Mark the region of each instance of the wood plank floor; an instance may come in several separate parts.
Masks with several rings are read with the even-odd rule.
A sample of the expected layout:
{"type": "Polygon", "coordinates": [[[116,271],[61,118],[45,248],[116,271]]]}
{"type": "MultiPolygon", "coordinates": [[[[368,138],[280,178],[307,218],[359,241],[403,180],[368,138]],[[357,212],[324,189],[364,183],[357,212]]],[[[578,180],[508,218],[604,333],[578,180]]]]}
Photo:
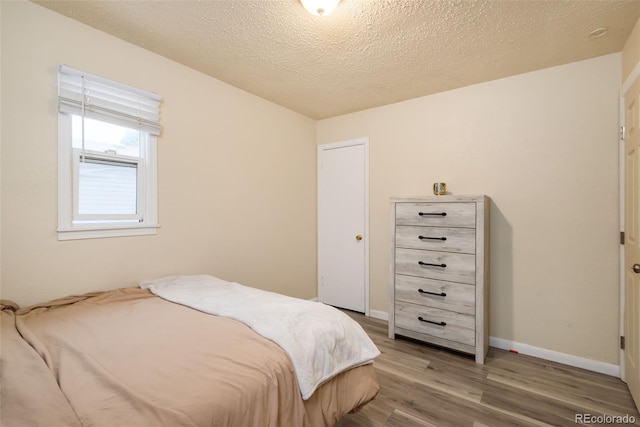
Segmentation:
{"type": "Polygon", "coordinates": [[[374,366],[381,388],[377,397],[359,412],[342,418],[342,427],[365,426],[401,427],[460,426],[486,427],[505,426],[575,426],[581,424],[602,425],[640,425],[640,416],[626,386],[620,379],[528,356],[490,348],[485,365],[478,365],[470,357],[406,339],[387,339],[387,322],[366,317],[360,314],[346,311],[350,316],[360,323],[381,351],[382,355],[375,360],[374,366]],[[604,416],[627,416],[635,418],[634,424],[608,422],[595,424],[593,417],[604,416]],[[580,414],[584,414],[582,420],[592,417],[590,423],[579,421],[580,414]]]}

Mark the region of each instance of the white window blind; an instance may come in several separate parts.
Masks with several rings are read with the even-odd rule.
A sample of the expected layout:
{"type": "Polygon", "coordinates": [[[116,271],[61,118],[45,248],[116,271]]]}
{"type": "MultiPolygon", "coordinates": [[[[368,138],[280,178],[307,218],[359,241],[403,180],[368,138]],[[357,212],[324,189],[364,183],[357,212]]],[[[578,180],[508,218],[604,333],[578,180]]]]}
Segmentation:
{"type": "Polygon", "coordinates": [[[159,135],[161,128],[159,122],[159,106],[161,97],[155,93],[142,90],[74,69],[64,65],[58,65],[58,87],[59,109],[60,113],[74,114],[107,122],[114,124],[147,132],[152,135],[159,135]]]}

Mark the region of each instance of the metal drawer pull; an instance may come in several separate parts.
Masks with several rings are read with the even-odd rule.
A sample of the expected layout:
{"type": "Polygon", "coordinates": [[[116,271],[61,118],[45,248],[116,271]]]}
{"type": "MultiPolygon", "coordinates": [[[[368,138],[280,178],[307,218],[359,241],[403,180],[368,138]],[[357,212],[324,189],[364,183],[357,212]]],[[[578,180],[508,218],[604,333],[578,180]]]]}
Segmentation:
{"type": "Polygon", "coordinates": [[[438,293],[433,292],[425,291],[422,289],[418,289],[418,292],[422,294],[428,294],[438,296],[445,297],[448,295],[444,292],[438,293]]]}
{"type": "Polygon", "coordinates": [[[445,237],[431,237],[421,236],[421,235],[417,237],[421,240],[440,240],[445,241],[448,239],[445,237]]]}
{"type": "Polygon", "coordinates": [[[436,213],[431,213],[419,212],[419,215],[422,216],[447,216],[447,214],[446,212],[436,213]]]}
{"type": "Polygon", "coordinates": [[[418,264],[422,266],[431,266],[445,268],[448,266],[444,263],[440,264],[426,263],[421,261],[419,261],[418,264]]]}
{"type": "Polygon", "coordinates": [[[443,321],[439,322],[432,321],[424,319],[423,317],[419,316],[418,319],[420,321],[437,325],[442,326],[446,326],[446,322],[443,321]]]}

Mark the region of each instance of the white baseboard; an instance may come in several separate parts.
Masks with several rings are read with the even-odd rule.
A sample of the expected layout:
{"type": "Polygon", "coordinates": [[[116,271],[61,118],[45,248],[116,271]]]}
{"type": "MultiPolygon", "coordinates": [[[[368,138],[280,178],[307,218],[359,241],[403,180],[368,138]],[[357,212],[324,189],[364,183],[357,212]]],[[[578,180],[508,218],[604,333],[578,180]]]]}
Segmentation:
{"type": "MultiPolygon", "coordinates": [[[[509,351],[514,350],[522,354],[527,355],[584,369],[616,377],[620,378],[621,373],[620,366],[608,363],[585,358],[529,345],[496,337],[489,337],[489,346],[509,351]]],[[[376,310],[370,310],[370,317],[382,320],[388,321],[389,316],[387,312],[376,310]]]]}
{"type": "Polygon", "coordinates": [[[543,359],[568,365],[612,376],[620,378],[620,366],[604,362],[581,357],[529,345],[496,337],[489,337],[489,344],[490,346],[509,351],[514,350],[519,353],[536,357],[543,359]]]}

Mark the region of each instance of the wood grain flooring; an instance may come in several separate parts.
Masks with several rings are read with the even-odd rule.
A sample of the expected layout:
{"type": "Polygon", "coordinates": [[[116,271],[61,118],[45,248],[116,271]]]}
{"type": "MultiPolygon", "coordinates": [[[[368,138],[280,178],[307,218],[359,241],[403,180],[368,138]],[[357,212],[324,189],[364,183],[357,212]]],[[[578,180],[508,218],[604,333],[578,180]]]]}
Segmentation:
{"type": "Polygon", "coordinates": [[[342,427],[415,427],[468,426],[477,427],[516,426],[640,425],[640,416],[626,386],[620,379],[528,356],[490,348],[485,365],[477,365],[471,357],[403,338],[392,340],[387,337],[387,322],[366,317],[358,313],[346,312],[362,325],[382,353],[373,364],[381,387],[378,396],[358,413],[345,416],[341,422],[342,427]],[[634,418],[634,423],[615,423],[625,418],[596,419],[601,416],[634,418]]]}

